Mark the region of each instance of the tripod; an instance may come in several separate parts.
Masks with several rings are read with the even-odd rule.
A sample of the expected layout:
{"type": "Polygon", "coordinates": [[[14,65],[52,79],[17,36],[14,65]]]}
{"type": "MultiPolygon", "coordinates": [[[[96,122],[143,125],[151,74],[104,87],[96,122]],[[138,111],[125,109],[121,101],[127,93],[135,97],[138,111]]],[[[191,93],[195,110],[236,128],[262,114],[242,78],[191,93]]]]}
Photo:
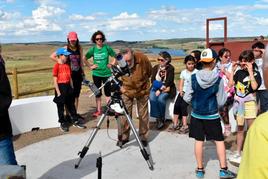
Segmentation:
{"type": "Polygon", "coordinates": [[[120,141],[122,138],[121,130],[121,126],[118,121],[117,116],[118,118],[118,113],[124,114],[126,118],[134,135],[139,147],[142,154],[148,165],[150,170],[153,170],[153,166],[150,160],[149,159],[149,155],[143,145],[138,135],[131,118],[126,109],[120,92],[120,81],[118,80],[113,76],[112,76],[105,82],[112,81],[116,85],[115,90],[115,91],[111,97],[110,101],[108,102],[106,111],[103,113],[98,122],[96,127],[95,127],[86,143],[81,152],[80,150],[78,154],[79,158],[76,164],[75,163],[75,168],[78,168],[82,160],[86,154],[89,148],[89,147],[97,133],[101,126],[105,118],[109,113],[109,112],[114,110],[118,125],[119,131],[118,137],[119,139],[119,146],[122,147],[122,141],[120,141]],[[118,106],[115,110],[114,106],[116,105],[121,107],[119,109],[118,106]]]}

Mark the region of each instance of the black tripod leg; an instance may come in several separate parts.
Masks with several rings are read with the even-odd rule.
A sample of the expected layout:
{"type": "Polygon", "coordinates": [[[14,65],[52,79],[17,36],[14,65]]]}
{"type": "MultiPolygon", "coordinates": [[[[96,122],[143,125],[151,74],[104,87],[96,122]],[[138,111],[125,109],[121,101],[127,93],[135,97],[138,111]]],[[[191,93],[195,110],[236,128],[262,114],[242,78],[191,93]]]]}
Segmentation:
{"type": "Polygon", "coordinates": [[[124,113],[130,126],[133,133],[140,148],[140,150],[149,167],[150,170],[153,170],[154,168],[149,158],[149,155],[141,142],[141,141],[133,124],[132,121],[131,117],[127,114],[126,110],[124,108],[124,113]]]}
{"type": "Polygon", "coordinates": [[[100,151],[99,157],[98,157],[96,162],[96,166],[98,169],[98,179],[101,179],[102,177],[102,158],[101,153],[100,151]]]}
{"type": "Polygon", "coordinates": [[[97,133],[97,132],[100,128],[107,114],[107,110],[104,115],[103,113],[100,119],[97,124],[97,125],[92,132],[86,144],[83,148],[81,152],[80,150],[78,154],[79,156],[79,158],[76,164],[75,165],[76,170],[78,168],[80,164],[82,159],[83,159],[87,152],[89,148],[89,147],[97,133]]]}

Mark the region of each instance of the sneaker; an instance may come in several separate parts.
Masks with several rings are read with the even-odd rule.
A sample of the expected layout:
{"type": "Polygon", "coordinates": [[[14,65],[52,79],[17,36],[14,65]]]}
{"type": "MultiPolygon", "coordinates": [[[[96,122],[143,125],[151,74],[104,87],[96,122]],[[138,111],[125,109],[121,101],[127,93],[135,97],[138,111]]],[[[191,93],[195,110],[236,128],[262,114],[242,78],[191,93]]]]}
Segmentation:
{"type": "Polygon", "coordinates": [[[86,127],[81,121],[78,120],[74,122],[73,125],[73,126],[83,129],[87,128],[86,127]]]}
{"type": "Polygon", "coordinates": [[[205,172],[203,168],[197,168],[195,172],[196,173],[196,177],[199,178],[204,178],[204,176],[205,172]]]}
{"type": "Polygon", "coordinates": [[[231,164],[235,166],[239,166],[241,161],[241,156],[237,150],[234,154],[229,157],[229,159],[228,159],[231,164]]]}
{"type": "Polygon", "coordinates": [[[77,117],[81,120],[83,120],[86,119],[79,114],[77,114],[77,117]]]}
{"type": "Polygon", "coordinates": [[[178,133],[181,134],[187,134],[189,131],[189,127],[187,126],[183,126],[179,129],[178,133]]]}
{"type": "Polygon", "coordinates": [[[168,127],[168,132],[175,132],[175,131],[180,129],[179,125],[177,124],[178,125],[171,124],[169,128],[168,127]]]}
{"type": "Polygon", "coordinates": [[[61,123],[60,125],[60,129],[64,132],[68,132],[69,130],[69,128],[67,124],[65,123],[61,123]]]}
{"type": "Polygon", "coordinates": [[[237,177],[236,176],[236,174],[227,169],[225,170],[226,169],[221,169],[219,172],[219,177],[222,179],[229,179],[237,177]]]}
{"type": "Polygon", "coordinates": [[[164,123],[163,120],[159,119],[157,119],[157,126],[156,126],[158,130],[162,129],[164,127],[164,123]]]}
{"type": "Polygon", "coordinates": [[[92,116],[93,117],[97,117],[101,115],[103,113],[101,111],[97,111],[93,113],[92,116]]]}

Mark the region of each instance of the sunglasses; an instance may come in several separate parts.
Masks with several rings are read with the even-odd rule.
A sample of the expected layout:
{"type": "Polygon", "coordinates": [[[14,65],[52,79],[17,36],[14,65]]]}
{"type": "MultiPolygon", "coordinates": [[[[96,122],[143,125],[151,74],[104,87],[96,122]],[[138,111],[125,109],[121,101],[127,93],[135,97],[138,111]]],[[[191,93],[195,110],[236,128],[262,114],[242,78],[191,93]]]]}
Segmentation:
{"type": "Polygon", "coordinates": [[[165,59],[161,59],[159,58],[156,60],[163,62],[165,62],[165,59]]]}
{"type": "Polygon", "coordinates": [[[101,40],[99,41],[103,41],[103,38],[97,38],[94,40],[98,41],[101,40]]]}

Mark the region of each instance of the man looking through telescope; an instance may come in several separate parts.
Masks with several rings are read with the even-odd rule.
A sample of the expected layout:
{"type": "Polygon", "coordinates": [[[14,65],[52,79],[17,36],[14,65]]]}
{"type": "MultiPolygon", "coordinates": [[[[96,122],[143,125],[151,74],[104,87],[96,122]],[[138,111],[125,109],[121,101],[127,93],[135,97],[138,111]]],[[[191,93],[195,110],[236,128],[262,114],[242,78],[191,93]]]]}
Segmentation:
{"type": "MultiPolygon", "coordinates": [[[[121,88],[122,96],[125,106],[131,117],[132,117],[132,111],[134,100],[136,98],[139,117],[139,135],[144,146],[147,146],[148,142],[147,143],[149,128],[148,100],[150,88],[150,84],[149,80],[151,75],[152,66],[147,56],[140,52],[135,52],[129,48],[120,49],[120,53],[125,61],[127,62],[130,72],[130,76],[125,76],[127,75],[122,76],[122,81],[123,83],[121,88]]],[[[129,141],[130,127],[125,117],[123,117],[121,121],[122,135],[122,141],[121,141],[123,145],[129,141]]]]}

